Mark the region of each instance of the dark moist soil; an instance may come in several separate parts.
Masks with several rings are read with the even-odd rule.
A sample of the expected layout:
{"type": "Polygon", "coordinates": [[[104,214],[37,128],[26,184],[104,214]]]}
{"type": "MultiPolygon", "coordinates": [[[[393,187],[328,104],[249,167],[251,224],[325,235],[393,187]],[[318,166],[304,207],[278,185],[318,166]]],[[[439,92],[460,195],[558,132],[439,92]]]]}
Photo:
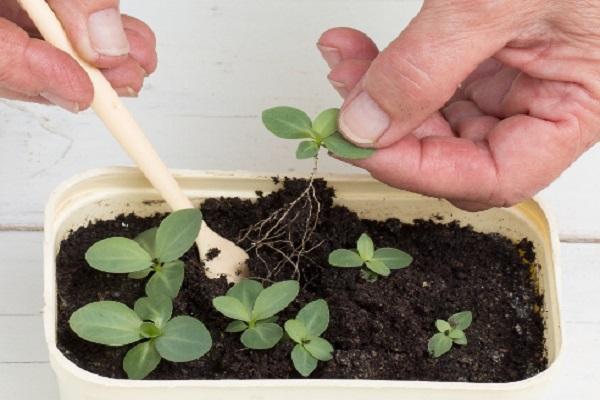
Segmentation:
{"type": "MultiPolygon", "coordinates": [[[[543,301],[532,280],[535,258],[531,243],[525,240],[515,244],[502,236],[479,233],[457,224],[421,220],[408,224],[395,219],[384,221],[361,220],[353,211],[331,204],[335,193],[319,179],[316,183],[318,196],[323,207],[319,225],[308,247],[323,241],[301,264],[301,293],[296,301],[280,315],[280,322],[292,318],[304,304],[318,298],[325,298],[330,308],[331,322],[324,336],[335,347],[334,360],[320,364],[310,378],[331,378],[495,382],[515,381],[530,377],[546,368],[542,317],[538,313],[543,301]],[[357,238],[366,231],[378,247],[396,247],[411,253],[416,261],[408,268],[392,272],[390,277],[369,284],[362,279],[358,270],[332,268],[327,263],[328,253],[337,248],[353,248],[357,238]],[[435,332],[434,321],[462,310],[472,310],[474,322],[466,332],[469,342],[468,346],[457,346],[441,358],[433,359],[427,353],[427,341],[435,332]]],[[[90,302],[102,300],[117,300],[132,306],[135,300],[143,295],[143,282],[97,271],[85,265],[84,253],[95,241],[112,236],[133,237],[144,230],[158,225],[162,215],[147,218],[125,215],[110,221],[100,221],[71,233],[62,243],[57,259],[58,301],[58,346],[67,357],[82,368],[108,377],[123,378],[122,359],[129,347],[113,348],[82,341],[68,328],[68,318],[78,308],[90,302]]],[[[224,279],[210,280],[203,275],[195,247],[184,256],[187,267],[182,290],[175,302],[174,315],[186,314],[201,319],[211,332],[214,344],[210,352],[198,361],[177,364],[163,361],[147,379],[300,378],[289,358],[292,345],[284,341],[269,351],[252,351],[242,348],[238,334],[223,333],[228,320],[212,308],[211,299],[225,293],[228,287],[224,279]]],[[[255,203],[238,199],[210,199],[201,207],[208,225],[225,237],[236,240],[243,229],[267,216],[304,190],[307,181],[284,180],[282,190],[261,198],[255,203]]],[[[281,262],[281,255],[271,251],[261,253],[266,265],[253,254],[248,264],[254,277],[267,277],[270,267],[281,262]]],[[[272,280],[291,279],[292,267],[282,269],[272,280]]]]}

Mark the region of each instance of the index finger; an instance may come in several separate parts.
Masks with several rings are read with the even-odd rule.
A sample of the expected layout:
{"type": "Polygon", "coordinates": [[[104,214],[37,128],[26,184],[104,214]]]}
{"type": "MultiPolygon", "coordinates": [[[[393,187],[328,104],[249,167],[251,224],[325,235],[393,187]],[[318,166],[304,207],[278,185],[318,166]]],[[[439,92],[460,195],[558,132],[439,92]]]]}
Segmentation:
{"type": "Polygon", "coordinates": [[[409,135],[389,147],[380,149],[370,158],[352,163],[369,171],[376,179],[395,187],[432,196],[496,206],[510,206],[528,198],[548,185],[586,149],[579,139],[577,121],[571,120],[552,122],[525,115],[517,115],[501,121],[487,134],[487,140],[477,141],[455,137],[430,136],[419,139],[413,135],[409,135]]]}

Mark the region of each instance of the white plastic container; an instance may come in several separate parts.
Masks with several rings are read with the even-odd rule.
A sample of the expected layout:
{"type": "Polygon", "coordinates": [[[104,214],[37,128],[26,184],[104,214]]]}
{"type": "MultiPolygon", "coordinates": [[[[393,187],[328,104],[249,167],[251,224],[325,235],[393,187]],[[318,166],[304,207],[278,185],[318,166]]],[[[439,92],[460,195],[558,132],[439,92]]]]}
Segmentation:
{"type": "MultiPolygon", "coordinates": [[[[545,210],[537,201],[531,200],[510,209],[496,209],[479,213],[469,213],[456,209],[447,202],[396,190],[363,176],[327,176],[328,183],[336,189],[337,202],[347,206],[363,217],[378,219],[396,217],[404,221],[411,221],[416,218],[428,218],[434,215],[472,225],[479,232],[498,232],[517,241],[525,237],[533,242],[541,269],[538,275],[539,285],[545,296],[545,332],[549,363],[548,369],[529,379],[511,383],[476,383],[413,381],[321,380],[235,380],[133,381],[104,378],[79,368],[65,357],[56,347],[56,298],[55,259],[60,243],[71,229],[86,225],[89,221],[112,218],[119,214],[132,212],[142,216],[169,210],[137,170],[130,168],[111,168],[84,173],[61,185],[53,194],[47,206],[45,225],[45,295],[44,324],[51,365],[56,373],[61,400],[282,400],[330,400],[336,398],[347,400],[400,399],[424,400],[509,399],[541,399],[545,388],[556,371],[562,346],[562,334],[559,298],[558,240],[556,232],[545,210]]],[[[205,198],[223,196],[256,199],[256,189],[267,193],[276,187],[269,176],[244,173],[177,171],[176,176],[186,193],[199,203],[205,198]]]]}

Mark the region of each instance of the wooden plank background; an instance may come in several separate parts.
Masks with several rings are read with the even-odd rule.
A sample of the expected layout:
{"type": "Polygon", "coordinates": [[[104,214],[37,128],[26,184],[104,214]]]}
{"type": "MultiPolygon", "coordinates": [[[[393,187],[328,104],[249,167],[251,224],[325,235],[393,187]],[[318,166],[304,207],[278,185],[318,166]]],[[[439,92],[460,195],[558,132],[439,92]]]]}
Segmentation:
{"type": "MultiPolygon", "coordinates": [[[[173,168],[245,170],[279,173],[308,171],[309,165],[293,159],[294,144],[274,139],[265,132],[258,117],[263,108],[284,104],[301,107],[312,113],[341,103],[326,81],[327,69],[314,46],[322,30],[335,26],[353,26],[366,30],[382,47],[395,37],[419,9],[421,1],[401,0],[180,0],[169,2],[157,0],[123,0],[123,9],[147,21],[157,32],[160,63],[159,70],[147,82],[140,98],[127,101],[166,161],[173,168]]],[[[52,188],[68,177],[90,168],[130,163],[90,111],[75,116],[53,108],[0,100],[0,398],[14,400],[57,399],[54,378],[49,367],[41,328],[42,248],[42,224],[44,204],[52,188]],[[29,384],[34,376],[36,385],[29,384]]],[[[555,211],[561,232],[566,336],[562,375],[552,387],[549,399],[593,399],[600,390],[600,371],[597,366],[600,355],[600,316],[595,305],[600,303],[599,279],[600,259],[600,208],[596,199],[599,193],[600,148],[593,148],[542,195],[555,211]]],[[[322,167],[323,172],[349,172],[354,170],[334,160],[324,160],[322,167]]]]}

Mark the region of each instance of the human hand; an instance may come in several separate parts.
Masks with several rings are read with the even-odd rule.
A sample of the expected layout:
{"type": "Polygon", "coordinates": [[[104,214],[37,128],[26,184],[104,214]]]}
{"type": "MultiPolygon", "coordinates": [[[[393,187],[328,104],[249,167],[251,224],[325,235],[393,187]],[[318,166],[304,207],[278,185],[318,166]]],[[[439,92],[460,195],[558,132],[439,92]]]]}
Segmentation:
{"type": "MultiPolygon", "coordinates": [[[[93,87],[86,73],[73,58],[42,40],[34,25],[15,0],[1,0],[0,5],[0,97],[42,103],[53,103],[73,112],[88,108],[93,98],[93,87]]],[[[119,0],[48,0],[49,4],[60,19],[72,43],[82,58],[100,69],[121,96],[135,96],[141,90],[145,77],[156,70],[157,60],[154,34],[146,24],[132,17],[121,15],[119,11],[119,0]]]]}
{"type": "Polygon", "coordinates": [[[528,198],[548,185],[585,151],[599,140],[600,127],[600,0],[575,0],[567,2],[558,0],[470,0],[444,1],[426,0],[420,13],[388,48],[380,52],[372,41],[363,33],[347,28],[332,29],[323,34],[318,43],[321,52],[331,68],[329,80],[345,99],[340,118],[340,127],[344,135],[356,144],[380,149],[370,159],[352,163],[367,170],[377,179],[396,187],[448,199],[460,207],[471,210],[512,205],[528,198]]]}

